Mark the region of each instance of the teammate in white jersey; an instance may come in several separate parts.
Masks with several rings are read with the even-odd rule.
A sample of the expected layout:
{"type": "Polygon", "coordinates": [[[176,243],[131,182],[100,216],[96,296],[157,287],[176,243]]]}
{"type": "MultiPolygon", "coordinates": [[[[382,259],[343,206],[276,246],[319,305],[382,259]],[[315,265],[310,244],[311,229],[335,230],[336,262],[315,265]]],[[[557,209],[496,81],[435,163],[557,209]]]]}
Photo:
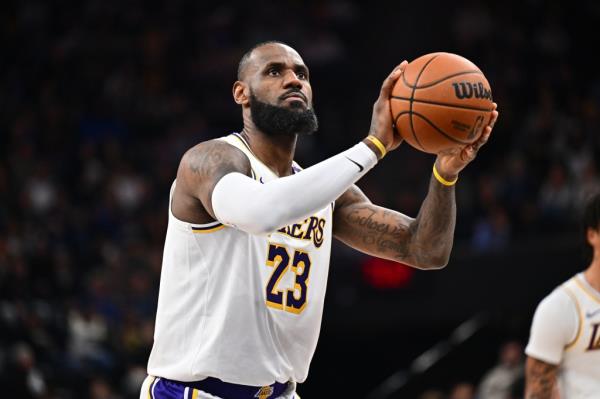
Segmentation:
{"type": "Polygon", "coordinates": [[[354,184],[388,152],[398,147],[402,140],[394,131],[389,106],[389,92],[407,64],[402,62],[386,79],[374,107],[369,136],[353,147],[303,171],[293,160],[297,136],[314,132],[317,128],[308,69],[296,51],[279,41],[258,44],[242,57],[233,89],[233,98],[241,107],[244,127],[240,133],[198,144],[183,156],[171,192],[168,227],[164,251],[153,349],[148,364],[148,376],[142,388],[141,398],[294,398],[296,382],[304,382],[318,340],[333,237],[365,253],[409,264],[422,269],[442,268],[447,262],[451,251],[456,213],[454,187],[458,174],[475,156],[480,146],[486,142],[497,117],[496,110],[480,140],[472,145],[439,154],[435,163],[437,177],[432,177],[429,192],[416,219],[374,205],[354,184]]]}
{"type": "Polygon", "coordinates": [[[526,399],[548,399],[552,398],[569,399],[600,399],[600,195],[595,195],[587,204],[584,211],[584,228],[586,240],[592,253],[590,265],[585,271],[576,275],[558,287],[539,304],[533,319],[529,342],[525,351],[528,356],[526,368],[526,399]]]}

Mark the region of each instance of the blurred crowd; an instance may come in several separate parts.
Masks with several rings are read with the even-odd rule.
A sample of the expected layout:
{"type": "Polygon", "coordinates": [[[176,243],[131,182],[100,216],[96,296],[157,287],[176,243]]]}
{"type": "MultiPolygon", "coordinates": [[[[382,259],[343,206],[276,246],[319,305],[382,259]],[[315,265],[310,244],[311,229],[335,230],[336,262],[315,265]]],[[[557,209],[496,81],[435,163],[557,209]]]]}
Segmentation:
{"type": "MultiPolygon", "coordinates": [[[[433,15],[440,29],[423,33],[422,43],[415,37],[391,51],[386,36],[407,37],[415,26],[397,19],[396,10],[368,8],[359,1],[337,0],[309,3],[292,1],[227,4],[174,0],[162,2],[88,0],[80,2],[8,1],[0,19],[2,58],[0,65],[0,357],[1,386],[22,398],[136,398],[151,344],[167,212],[168,193],[181,155],[195,143],[240,129],[241,115],[229,94],[241,54],[256,42],[271,39],[285,40],[300,51],[311,71],[321,132],[298,143],[298,157],[306,166],[346,148],[365,134],[380,81],[402,56],[414,58],[430,50],[452,50],[477,62],[490,81],[502,115],[492,139],[477,163],[462,175],[458,190],[459,218],[457,240],[482,253],[504,250],[523,236],[576,231],[577,209],[585,197],[600,186],[598,169],[600,142],[600,78],[590,60],[586,38],[594,35],[594,25],[582,22],[600,18],[600,6],[592,1],[580,2],[576,11],[563,12],[560,2],[522,1],[517,8],[473,2],[433,15]]],[[[416,170],[412,174],[383,169],[398,184],[383,184],[377,176],[365,179],[365,191],[375,201],[415,215],[428,181],[431,159],[405,147],[401,155],[389,161],[395,170],[416,170]]],[[[414,5],[403,13],[426,11],[414,5]]],[[[473,398],[452,393],[451,399],[473,398]]]]}
{"type": "Polygon", "coordinates": [[[493,367],[485,372],[480,380],[475,382],[466,381],[462,381],[452,384],[448,390],[443,390],[435,388],[429,389],[422,393],[418,399],[523,399],[525,392],[525,373],[523,348],[520,342],[516,341],[507,341],[501,345],[497,362],[493,367]]]}

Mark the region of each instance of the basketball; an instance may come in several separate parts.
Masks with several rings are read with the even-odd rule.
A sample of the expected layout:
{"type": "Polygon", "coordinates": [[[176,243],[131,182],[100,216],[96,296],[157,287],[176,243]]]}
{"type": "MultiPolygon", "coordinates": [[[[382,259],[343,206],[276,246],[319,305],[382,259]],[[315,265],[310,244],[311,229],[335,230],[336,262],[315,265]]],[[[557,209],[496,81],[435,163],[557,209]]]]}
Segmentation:
{"type": "Polygon", "coordinates": [[[463,57],[455,54],[439,52],[421,56],[407,65],[402,76],[398,79],[391,93],[390,104],[393,121],[403,139],[418,150],[434,154],[453,147],[461,147],[472,143],[477,140],[490,120],[493,107],[493,103],[490,85],[482,72],[474,63],[463,57]]]}

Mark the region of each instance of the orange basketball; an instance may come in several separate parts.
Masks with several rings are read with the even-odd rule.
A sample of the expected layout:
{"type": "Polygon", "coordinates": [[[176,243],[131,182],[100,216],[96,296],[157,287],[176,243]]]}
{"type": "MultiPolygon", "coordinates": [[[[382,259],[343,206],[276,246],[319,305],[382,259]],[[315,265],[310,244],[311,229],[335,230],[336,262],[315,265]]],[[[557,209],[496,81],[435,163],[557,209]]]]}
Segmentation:
{"type": "Polygon", "coordinates": [[[390,103],[393,120],[400,134],[409,144],[419,150],[434,154],[453,147],[467,145],[477,140],[490,120],[493,104],[490,86],[484,75],[477,66],[465,58],[455,54],[441,52],[428,54],[420,57],[408,64],[403,74],[396,83],[391,94],[390,103]]]}

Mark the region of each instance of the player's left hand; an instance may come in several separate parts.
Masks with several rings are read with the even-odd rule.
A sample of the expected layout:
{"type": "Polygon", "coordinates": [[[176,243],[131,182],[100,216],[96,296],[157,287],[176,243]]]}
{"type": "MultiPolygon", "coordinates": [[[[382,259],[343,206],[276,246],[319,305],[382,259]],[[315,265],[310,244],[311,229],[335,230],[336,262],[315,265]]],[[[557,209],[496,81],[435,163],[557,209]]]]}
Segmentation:
{"type": "Polygon", "coordinates": [[[447,150],[442,151],[438,153],[435,166],[438,172],[445,179],[450,181],[456,179],[460,171],[464,169],[476,156],[479,150],[488,140],[498,117],[497,104],[493,102],[493,109],[489,124],[485,128],[480,138],[473,143],[462,147],[457,147],[447,150]]]}

